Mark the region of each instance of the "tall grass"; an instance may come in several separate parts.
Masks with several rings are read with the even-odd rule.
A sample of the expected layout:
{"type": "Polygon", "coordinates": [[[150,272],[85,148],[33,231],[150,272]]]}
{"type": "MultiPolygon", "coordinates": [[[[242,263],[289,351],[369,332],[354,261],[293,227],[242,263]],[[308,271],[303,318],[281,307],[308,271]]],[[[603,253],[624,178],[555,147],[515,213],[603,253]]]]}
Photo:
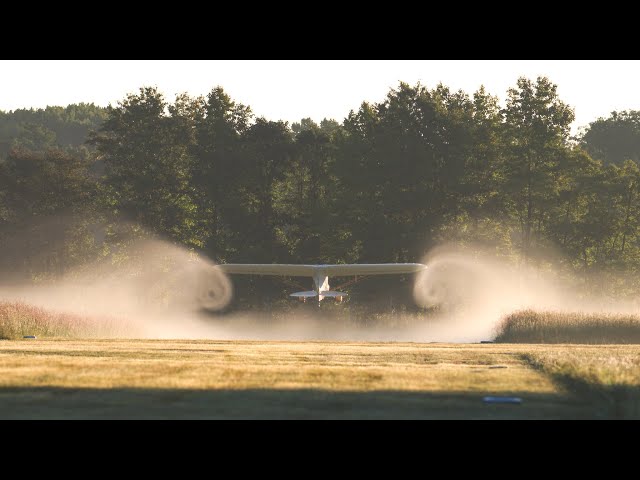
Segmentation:
{"type": "Polygon", "coordinates": [[[28,335],[34,335],[38,337],[116,337],[126,335],[132,330],[123,320],[105,317],[90,317],[67,313],[51,311],[21,302],[0,302],[0,339],[11,339],[22,338],[28,335]]]}
{"type": "Polygon", "coordinates": [[[503,318],[497,329],[496,342],[509,343],[565,343],[588,344],[640,344],[640,316],[624,314],[594,314],[563,312],[522,310],[511,314],[503,318]]]}

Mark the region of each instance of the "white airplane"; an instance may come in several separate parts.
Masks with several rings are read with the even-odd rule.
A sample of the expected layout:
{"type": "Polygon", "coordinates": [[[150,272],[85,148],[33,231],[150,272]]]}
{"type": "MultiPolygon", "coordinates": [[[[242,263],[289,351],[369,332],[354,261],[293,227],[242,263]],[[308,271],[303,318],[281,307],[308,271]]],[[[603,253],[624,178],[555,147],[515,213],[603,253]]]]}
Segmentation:
{"type": "Polygon", "coordinates": [[[296,292],[289,295],[297,298],[303,302],[310,298],[318,297],[318,306],[322,300],[327,297],[335,298],[336,302],[341,302],[348,293],[331,290],[329,284],[329,276],[362,276],[386,274],[398,274],[415,273],[427,268],[426,265],[418,263],[389,263],[385,264],[355,264],[313,265],[291,264],[221,264],[217,266],[224,272],[230,274],[244,274],[312,277],[316,289],[309,291],[296,292]]]}

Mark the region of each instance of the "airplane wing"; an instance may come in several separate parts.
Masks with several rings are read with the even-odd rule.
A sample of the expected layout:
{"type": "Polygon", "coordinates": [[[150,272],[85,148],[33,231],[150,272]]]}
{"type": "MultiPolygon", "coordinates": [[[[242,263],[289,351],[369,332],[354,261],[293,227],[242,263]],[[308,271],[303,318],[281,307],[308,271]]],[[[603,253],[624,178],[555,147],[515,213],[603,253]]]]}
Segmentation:
{"type": "Polygon", "coordinates": [[[238,274],[277,275],[286,276],[305,276],[312,277],[314,273],[316,265],[288,264],[221,264],[216,266],[225,273],[238,274]]]}
{"type": "Polygon", "coordinates": [[[418,263],[388,263],[384,264],[341,264],[320,266],[328,276],[341,276],[364,275],[397,274],[408,273],[414,273],[426,269],[426,265],[418,263]]]}
{"type": "Polygon", "coordinates": [[[317,273],[321,273],[328,276],[343,276],[393,274],[413,273],[426,269],[426,265],[415,263],[389,263],[385,264],[346,264],[324,265],[280,264],[222,264],[218,266],[223,272],[233,274],[281,275],[282,276],[301,276],[312,277],[317,273]]]}

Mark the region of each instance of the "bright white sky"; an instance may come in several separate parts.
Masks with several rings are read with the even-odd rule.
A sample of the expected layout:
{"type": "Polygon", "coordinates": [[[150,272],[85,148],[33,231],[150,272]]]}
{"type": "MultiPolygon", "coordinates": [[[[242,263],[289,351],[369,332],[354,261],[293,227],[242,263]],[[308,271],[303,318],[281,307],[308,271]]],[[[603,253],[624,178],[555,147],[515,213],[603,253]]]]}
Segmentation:
{"type": "Polygon", "coordinates": [[[422,60],[418,61],[398,60],[372,61],[330,60],[188,61],[105,61],[6,61],[0,61],[0,110],[89,102],[104,106],[114,103],[143,85],[157,86],[171,101],[176,93],[187,92],[192,95],[207,94],[215,85],[221,85],[233,99],[250,106],[255,114],[273,120],[297,121],[306,116],[318,121],[326,117],[341,121],[351,109],[357,109],[362,101],[381,101],[390,88],[403,81],[413,84],[418,81],[430,88],[441,82],[455,90],[462,89],[471,95],[482,84],[493,94],[504,100],[508,88],[514,86],[519,76],[536,77],[544,74],[557,84],[560,98],[576,109],[575,129],[615,110],[633,109],[640,110],[640,60],[602,61],[586,60],[552,61],[422,60]]]}

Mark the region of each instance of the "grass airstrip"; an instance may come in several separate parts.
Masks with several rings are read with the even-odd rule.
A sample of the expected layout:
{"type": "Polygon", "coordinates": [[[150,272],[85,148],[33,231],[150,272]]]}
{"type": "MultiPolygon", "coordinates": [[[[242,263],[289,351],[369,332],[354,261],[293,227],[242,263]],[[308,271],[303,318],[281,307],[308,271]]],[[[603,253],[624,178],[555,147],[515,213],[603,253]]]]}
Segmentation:
{"type": "Polygon", "coordinates": [[[116,321],[53,312],[18,302],[0,302],[0,418],[5,419],[246,419],[640,419],[640,320],[639,316],[522,311],[506,316],[497,328],[494,344],[423,344],[417,343],[172,340],[126,340],[112,338],[136,335],[116,321]],[[485,396],[519,397],[521,404],[492,404],[483,402],[485,396]],[[26,334],[37,335],[36,339],[23,339],[26,334]]]}
{"type": "Polygon", "coordinates": [[[496,344],[447,344],[319,342],[267,342],[263,341],[46,339],[0,340],[0,419],[421,419],[604,419],[640,418],[640,345],[496,344]],[[483,396],[521,397],[522,404],[486,404],[483,396]]]}

